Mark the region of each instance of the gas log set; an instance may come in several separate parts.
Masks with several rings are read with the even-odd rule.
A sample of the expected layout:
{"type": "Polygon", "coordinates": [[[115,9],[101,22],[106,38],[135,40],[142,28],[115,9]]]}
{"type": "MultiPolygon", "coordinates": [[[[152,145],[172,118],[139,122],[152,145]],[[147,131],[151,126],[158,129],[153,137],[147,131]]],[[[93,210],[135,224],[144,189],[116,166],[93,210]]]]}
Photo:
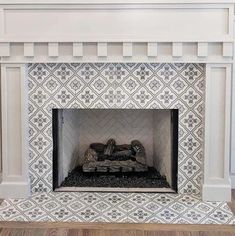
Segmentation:
{"type": "Polygon", "coordinates": [[[90,144],[88,149],[85,152],[83,157],[82,166],[81,164],[72,170],[61,184],[61,187],[87,187],[91,187],[91,192],[93,187],[112,188],[134,188],[136,192],[136,188],[171,188],[165,176],[163,176],[153,167],[148,167],[146,160],[146,154],[145,149],[141,142],[137,140],[133,140],[130,144],[125,144],[117,145],[114,139],[109,139],[106,144],[100,143],[94,143],[90,144]]]}
{"type": "Polygon", "coordinates": [[[129,144],[116,145],[115,139],[109,139],[106,144],[100,143],[94,143],[90,144],[90,146],[86,151],[84,155],[84,163],[82,167],[84,172],[142,172],[148,170],[146,163],[146,155],[144,147],[139,140],[134,140],[129,144]]]}

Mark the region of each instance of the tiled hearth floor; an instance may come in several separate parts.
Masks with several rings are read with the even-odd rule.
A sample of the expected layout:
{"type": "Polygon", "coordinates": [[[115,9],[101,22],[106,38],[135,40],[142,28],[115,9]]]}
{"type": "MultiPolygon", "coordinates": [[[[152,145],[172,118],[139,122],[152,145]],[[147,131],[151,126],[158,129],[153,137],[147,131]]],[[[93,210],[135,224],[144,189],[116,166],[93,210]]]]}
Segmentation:
{"type": "Polygon", "coordinates": [[[209,202],[202,202],[199,197],[173,194],[139,193],[94,193],[46,193],[36,194],[26,199],[15,200],[11,199],[4,200],[0,207],[0,221],[44,221],[54,222],[58,221],[69,222],[90,222],[145,223],[202,224],[235,224],[235,219],[231,211],[226,203],[219,202],[215,203],[209,202]]]}

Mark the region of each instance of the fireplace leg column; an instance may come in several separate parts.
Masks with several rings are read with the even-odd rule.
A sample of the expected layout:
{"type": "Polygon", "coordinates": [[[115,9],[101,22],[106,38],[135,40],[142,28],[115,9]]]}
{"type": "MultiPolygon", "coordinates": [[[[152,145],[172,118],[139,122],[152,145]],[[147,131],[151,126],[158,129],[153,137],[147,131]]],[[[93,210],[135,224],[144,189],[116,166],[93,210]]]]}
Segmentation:
{"type": "Polygon", "coordinates": [[[28,146],[27,148],[28,143],[27,139],[28,133],[26,116],[27,118],[27,84],[25,71],[26,69],[24,64],[1,64],[1,107],[2,145],[2,177],[0,185],[0,198],[7,198],[11,197],[15,198],[26,197],[29,195],[29,181],[27,164],[28,166],[28,146]]]}
{"type": "Polygon", "coordinates": [[[204,170],[203,199],[209,201],[231,201],[231,184],[229,172],[230,148],[230,127],[231,105],[231,64],[207,64],[206,69],[206,93],[205,116],[205,153],[204,170]]]}

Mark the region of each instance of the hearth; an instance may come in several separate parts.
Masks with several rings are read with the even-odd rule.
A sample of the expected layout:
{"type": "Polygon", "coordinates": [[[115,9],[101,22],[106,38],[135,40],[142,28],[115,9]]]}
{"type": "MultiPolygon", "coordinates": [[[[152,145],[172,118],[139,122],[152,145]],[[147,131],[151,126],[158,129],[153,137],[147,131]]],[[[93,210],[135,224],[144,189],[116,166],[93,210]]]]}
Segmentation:
{"type": "Polygon", "coordinates": [[[114,191],[177,192],[178,138],[178,109],[165,110],[163,109],[53,109],[53,144],[54,148],[53,153],[53,190],[58,191],[76,191],[114,191]]]}

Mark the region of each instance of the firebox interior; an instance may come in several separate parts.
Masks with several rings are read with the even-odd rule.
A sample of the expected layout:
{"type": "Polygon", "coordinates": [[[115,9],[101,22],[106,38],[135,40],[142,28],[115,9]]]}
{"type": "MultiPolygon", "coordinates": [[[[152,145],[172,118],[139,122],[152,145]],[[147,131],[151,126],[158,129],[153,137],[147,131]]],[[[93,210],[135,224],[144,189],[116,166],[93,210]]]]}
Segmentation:
{"type": "Polygon", "coordinates": [[[162,109],[53,109],[53,188],[57,191],[62,191],[71,188],[81,191],[84,189],[87,191],[98,188],[101,191],[120,189],[120,187],[123,191],[140,190],[159,192],[173,190],[177,193],[178,133],[178,109],[172,109],[168,110],[162,109]]]}

